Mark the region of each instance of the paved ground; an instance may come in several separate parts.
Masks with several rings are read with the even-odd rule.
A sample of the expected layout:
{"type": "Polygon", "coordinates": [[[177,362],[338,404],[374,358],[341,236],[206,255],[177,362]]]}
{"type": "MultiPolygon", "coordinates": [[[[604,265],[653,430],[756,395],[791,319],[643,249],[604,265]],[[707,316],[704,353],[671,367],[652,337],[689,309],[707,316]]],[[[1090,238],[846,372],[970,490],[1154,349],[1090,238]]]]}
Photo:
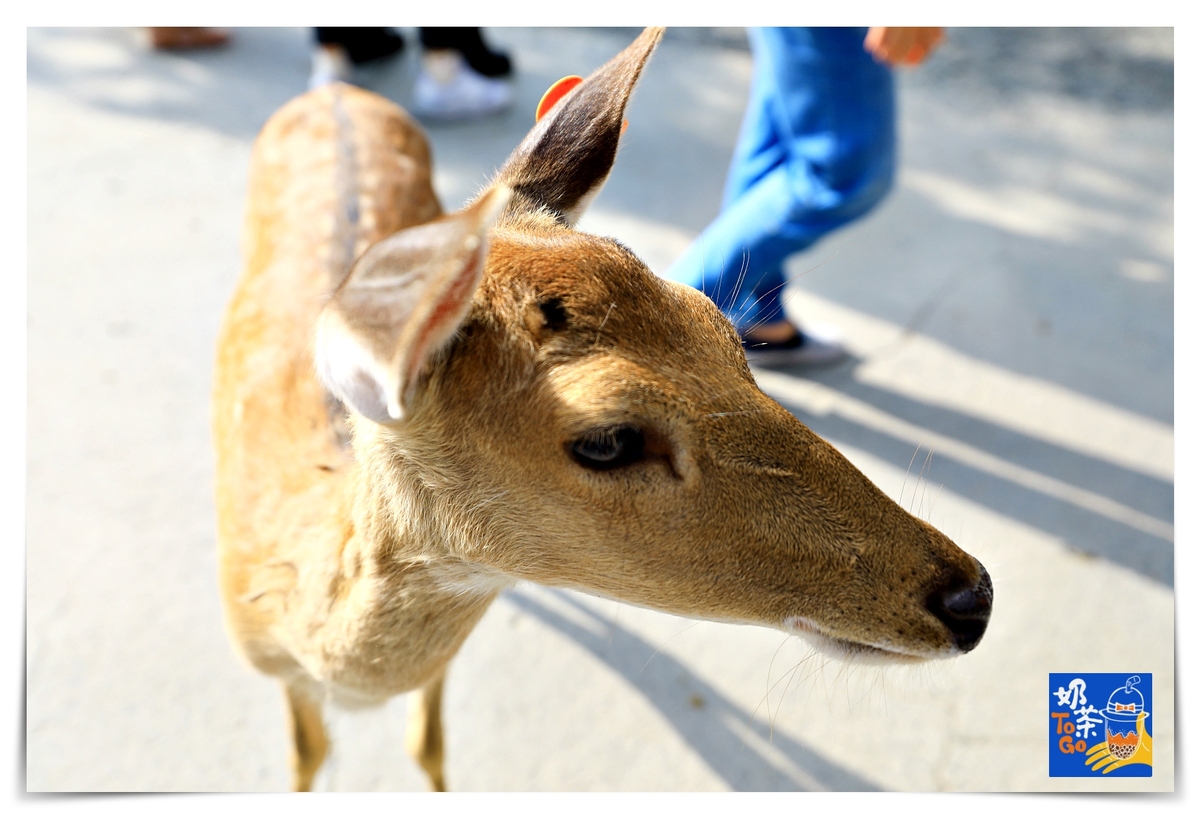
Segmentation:
{"type": "MultiPolygon", "coordinates": [[[[1170,31],[964,31],[902,84],[903,169],[895,194],[872,216],[793,261],[789,307],[800,320],[838,323],[856,355],[830,371],[759,371],[759,383],[905,505],[938,525],[989,566],[998,591],[993,623],[980,649],[960,660],[904,672],[842,666],[771,630],[692,622],[589,597],[523,586],[498,601],[452,665],[446,706],[450,786],[463,790],[931,790],[1172,789],[1174,784],[1173,45],[1170,31]],[[1047,673],[1062,670],[1154,673],[1154,778],[1116,781],[1047,778],[1047,673]]],[[[307,33],[292,29],[239,29],[231,49],[193,57],[148,54],[135,31],[28,31],[27,787],[31,790],[274,790],[287,787],[283,714],[275,685],[239,664],[223,635],[215,581],[207,395],[217,320],[238,272],[240,223],[250,142],[266,117],[306,83],[307,33]]],[[[661,271],[714,214],[747,89],[751,61],[736,31],[672,32],[652,61],[628,114],[631,125],[612,179],[582,226],[620,238],[661,271]]],[[[517,105],[511,113],[480,124],[431,128],[440,196],[452,207],[475,191],[527,130],[539,94],[560,75],[588,72],[631,39],[628,30],[504,30],[492,35],[517,55],[517,105]]],[[[335,790],[424,789],[423,777],[402,751],[404,698],[379,711],[334,714],[335,754],[318,784],[335,790]]],[[[411,56],[362,80],[404,104],[414,66],[411,56]]]]}

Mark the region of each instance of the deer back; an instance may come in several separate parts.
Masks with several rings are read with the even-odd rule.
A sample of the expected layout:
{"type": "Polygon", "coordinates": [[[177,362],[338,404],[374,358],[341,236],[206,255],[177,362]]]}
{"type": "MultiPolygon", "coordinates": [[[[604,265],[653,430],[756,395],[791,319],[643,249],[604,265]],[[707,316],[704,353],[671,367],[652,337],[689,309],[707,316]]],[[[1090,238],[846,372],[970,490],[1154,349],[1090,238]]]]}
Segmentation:
{"type": "Polygon", "coordinates": [[[384,98],[340,82],[310,92],[285,105],[266,123],[253,148],[244,234],[244,267],[220,329],[212,399],[220,569],[227,624],[249,659],[268,671],[293,661],[270,631],[278,625],[287,597],[306,574],[337,576],[343,551],[353,532],[350,489],[357,468],[349,446],[345,407],[319,383],[313,361],[313,331],[320,312],[364,249],[401,229],[429,221],[443,212],[431,186],[429,148],[423,132],[407,114],[384,98]]]}

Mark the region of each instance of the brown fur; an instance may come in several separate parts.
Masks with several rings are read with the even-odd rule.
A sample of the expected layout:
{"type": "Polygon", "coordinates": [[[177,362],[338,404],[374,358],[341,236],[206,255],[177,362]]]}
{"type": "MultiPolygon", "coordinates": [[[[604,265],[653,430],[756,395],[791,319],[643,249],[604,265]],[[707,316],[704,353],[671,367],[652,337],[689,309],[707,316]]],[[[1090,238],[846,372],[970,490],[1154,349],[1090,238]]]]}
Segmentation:
{"type": "Polygon", "coordinates": [[[952,632],[929,603],[963,587],[983,598],[970,615],[985,622],[992,590],[980,565],[932,527],[901,510],[839,454],[758,389],[732,326],[701,293],[656,278],[626,247],[569,227],[612,166],[627,96],[661,32],[650,30],[562,100],[517,149],[491,188],[461,212],[443,217],[430,185],[429,148],[413,120],[384,99],[346,85],[328,86],[295,99],[270,119],[256,145],[250,186],[246,269],[227,312],[219,343],[213,399],[221,584],[232,641],[255,667],[283,680],[294,734],[294,786],[307,790],[327,751],[319,708],[324,696],[366,704],[418,689],[407,741],[437,790],[444,787],[440,699],[446,666],[499,591],[518,580],[580,589],[679,614],[785,628],[854,654],[904,659],[954,655],[975,645],[952,632]],[[598,471],[571,454],[577,441],[625,425],[641,430],[644,455],[619,468],[598,471]],[[352,449],[338,441],[342,421],[350,426],[352,449]],[[315,375],[314,350],[329,390],[315,375]]]}

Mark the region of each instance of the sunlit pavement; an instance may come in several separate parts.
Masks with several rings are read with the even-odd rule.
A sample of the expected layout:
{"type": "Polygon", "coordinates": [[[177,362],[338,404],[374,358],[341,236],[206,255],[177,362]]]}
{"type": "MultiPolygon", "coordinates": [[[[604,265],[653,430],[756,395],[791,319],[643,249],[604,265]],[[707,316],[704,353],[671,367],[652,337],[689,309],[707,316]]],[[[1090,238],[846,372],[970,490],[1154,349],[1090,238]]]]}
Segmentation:
{"type": "MultiPolygon", "coordinates": [[[[895,192],[874,214],[791,261],[788,307],[799,322],[836,324],[854,355],[830,370],[757,370],[760,386],[836,446],[892,497],[941,528],[988,567],[997,590],[993,620],[980,648],[962,659],[905,669],[844,666],[773,630],[690,621],[572,593],[520,586],[496,602],[451,667],[446,705],[449,786],[462,790],[1025,790],[1172,789],[1174,780],[1173,139],[1171,34],[1040,30],[1036,33],[951,30],[948,44],[928,65],[904,75],[901,84],[902,168],[895,192]],[[1047,674],[1104,671],[1154,674],[1154,777],[1140,780],[1048,778],[1047,674]]],[[[30,790],[276,790],[288,787],[282,702],[275,684],[241,664],[224,636],[216,586],[207,393],[218,320],[237,273],[249,144],[266,117],[307,83],[309,35],[302,29],[236,29],[230,48],[196,55],[149,54],[137,30],[28,32],[28,523],[27,782],[30,790]]],[[[749,81],[750,59],[734,31],[670,33],[647,69],[627,115],[631,123],[610,182],[580,227],[619,238],[661,272],[715,214],[749,81]]],[[[632,30],[501,30],[491,40],[512,50],[518,69],[514,110],[477,124],[431,127],[438,193],[449,208],[473,195],[528,129],[540,93],[560,75],[588,73],[633,38],[632,30]]],[[[422,790],[425,778],[403,752],[404,697],[381,710],[331,713],[334,752],[317,785],[334,790],[422,790]]],[[[410,98],[416,48],[401,61],[363,73],[362,82],[404,104],[410,98]]]]}

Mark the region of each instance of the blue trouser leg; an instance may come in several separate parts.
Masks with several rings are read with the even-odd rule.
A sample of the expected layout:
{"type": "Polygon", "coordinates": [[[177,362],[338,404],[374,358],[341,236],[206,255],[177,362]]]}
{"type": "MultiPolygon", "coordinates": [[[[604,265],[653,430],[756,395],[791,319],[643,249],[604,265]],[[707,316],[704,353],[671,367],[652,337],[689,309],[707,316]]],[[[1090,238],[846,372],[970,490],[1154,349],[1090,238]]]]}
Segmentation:
{"type": "Polygon", "coordinates": [[[789,255],[807,248],[823,235],[868,212],[889,190],[894,172],[894,98],[892,74],[862,49],[866,29],[815,28],[811,29],[751,29],[754,70],[750,98],[728,176],[722,212],[665,275],[706,292],[741,330],[782,319],[783,262],[789,255]]]}

